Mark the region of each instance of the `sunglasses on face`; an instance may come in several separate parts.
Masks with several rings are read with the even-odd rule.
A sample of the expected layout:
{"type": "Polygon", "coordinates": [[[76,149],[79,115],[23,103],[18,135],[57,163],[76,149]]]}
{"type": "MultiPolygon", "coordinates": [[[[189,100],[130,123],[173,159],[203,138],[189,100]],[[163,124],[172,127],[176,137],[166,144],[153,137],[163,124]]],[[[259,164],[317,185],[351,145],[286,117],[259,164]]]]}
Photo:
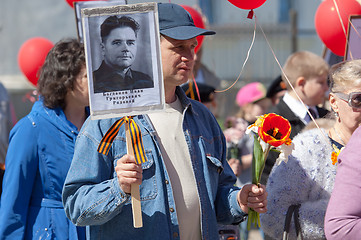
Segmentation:
{"type": "Polygon", "coordinates": [[[361,109],[361,92],[352,92],[348,94],[343,93],[339,92],[335,92],[337,93],[333,93],[341,99],[347,102],[350,107],[361,109]]]}

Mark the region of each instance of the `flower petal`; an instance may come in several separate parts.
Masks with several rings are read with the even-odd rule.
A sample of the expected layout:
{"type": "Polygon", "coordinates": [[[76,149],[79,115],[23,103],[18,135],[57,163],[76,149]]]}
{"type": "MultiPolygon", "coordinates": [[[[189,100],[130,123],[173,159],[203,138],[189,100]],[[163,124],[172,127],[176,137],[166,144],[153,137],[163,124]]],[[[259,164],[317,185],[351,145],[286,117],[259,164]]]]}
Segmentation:
{"type": "Polygon", "coordinates": [[[277,165],[279,165],[283,160],[286,164],[288,161],[288,157],[292,152],[294,149],[294,144],[292,143],[288,145],[284,144],[279,146],[278,149],[280,150],[280,154],[276,162],[277,165]]]}
{"type": "Polygon", "coordinates": [[[267,148],[268,148],[269,144],[265,142],[261,139],[259,139],[260,144],[262,148],[263,153],[267,148]]]}
{"type": "Polygon", "coordinates": [[[272,113],[265,115],[258,119],[262,122],[259,125],[258,132],[259,136],[266,142],[272,145],[272,146],[277,147],[285,143],[289,138],[289,136],[291,132],[291,127],[289,121],[281,116],[279,116],[279,115],[272,113]]]}
{"type": "Polygon", "coordinates": [[[245,132],[246,134],[250,134],[252,132],[258,133],[258,127],[253,124],[251,125],[247,128],[245,132]]]}

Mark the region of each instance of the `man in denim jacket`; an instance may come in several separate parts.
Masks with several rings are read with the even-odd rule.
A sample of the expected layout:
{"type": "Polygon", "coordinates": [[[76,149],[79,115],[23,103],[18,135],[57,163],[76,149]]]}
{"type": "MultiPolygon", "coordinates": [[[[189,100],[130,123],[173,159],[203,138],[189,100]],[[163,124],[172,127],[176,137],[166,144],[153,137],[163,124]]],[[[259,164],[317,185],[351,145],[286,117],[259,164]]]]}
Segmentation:
{"type": "Polygon", "coordinates": [[[234,186],[236,179],[226,160],[226,148],[224,136],[215,118],[202,103],[188,99],[179,86],[187,81],[194,64],[194,49],[197,44],[196,36],[216,34],[214,32],[195,27],[190,15],[179,5],[168,3],[158,3],[159,23],[161,38],[161,50],[165,90],[166,110],[145,115],[138,115],[133,118],[140,128],[147,160],[140,165],[135,164],[133,156],[127,154],[125,130],[122,126],[107,155],[99,154],[97,150],[100,140],[117,119],[87,120],[78,136],[73,160],[63,190],[63,202],[67,216],[78,226],[87,226],[87,239],[218,239],[217,223],[228,224],[236,224],[245,220],[249,207],[261,213],[266,212],[267,196],[264,186],[247,185],[240,189],[234,186]],[[133,228],[130,186],[135,183],[140,185],[140,196],[142,212],[143,228],[133,228]]]}

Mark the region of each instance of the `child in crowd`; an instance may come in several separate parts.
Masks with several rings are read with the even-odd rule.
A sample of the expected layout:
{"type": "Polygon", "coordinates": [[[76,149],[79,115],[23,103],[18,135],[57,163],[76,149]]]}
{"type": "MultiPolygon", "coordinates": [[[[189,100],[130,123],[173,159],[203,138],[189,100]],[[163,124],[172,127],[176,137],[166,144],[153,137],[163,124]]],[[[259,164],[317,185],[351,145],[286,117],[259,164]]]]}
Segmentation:
{"type": "MultiPolygon", "coordinates": [[[[267,112],[271,102],[266,96],[266,89],[262,83],[258,82],[253,82],[248,84],[247,84],[239,90],[236,96],[236,103],[240,108],[236,116],[229,118],[226,124],[230,125],[231,127],[225,130],[224,134],[226,138],[228,151],[228,162],[237,177],[237,186],[243,186],[244,184],[251,183],[252,177],[251,170],[253,143],[253,137],[245,134],[246,129],[250,124],[254,123],[258,116],[265,114],[267,112]]],[[[242,239],[248,239],[247,222],[245,222],[240,224],[242,239]]]]}
{"type": "MultiPolygon", "coordinates": [[[[291,127],[291,132],[290,137],[291,139],[299,133],[311,120],[307,110],[312,114],[314,119],[321,118],[325,116],[329,111],[318,106],[324,103],[326,94],[328,90],[328,86],[327,77],[329,69],[329,65],[319,56],[313,53],[306,51],[300,51],[289,56],[283,67],[284,75],[282,75],[282,80],[286,83],[287,91],[278,104],[271,108],[269,112],[278,114],[289,120],[291,127]]],[[[268,156],[263,174],[261,180],[261,184],[266,184],[267,179],[276,159],[277,159],[279,153],[271,152],[268,156]]]]}

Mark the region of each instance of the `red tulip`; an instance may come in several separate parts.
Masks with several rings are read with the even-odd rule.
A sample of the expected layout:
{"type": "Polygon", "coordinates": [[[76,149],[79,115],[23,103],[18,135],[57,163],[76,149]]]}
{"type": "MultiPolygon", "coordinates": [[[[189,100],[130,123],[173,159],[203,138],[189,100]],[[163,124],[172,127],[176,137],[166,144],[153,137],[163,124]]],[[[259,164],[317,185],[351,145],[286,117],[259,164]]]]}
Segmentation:
{"type": "Polygon", "coordinates": [[[261,139],[265,142],[275,147],[277,147],[283,144],[288,144],[290,141],[291,126],[288,120],[284,118],[283,117],[273,113],[269,113],[271,114],[266,114],[259,118],[260,120],[258,129],[258,133],[261,139]]]}

